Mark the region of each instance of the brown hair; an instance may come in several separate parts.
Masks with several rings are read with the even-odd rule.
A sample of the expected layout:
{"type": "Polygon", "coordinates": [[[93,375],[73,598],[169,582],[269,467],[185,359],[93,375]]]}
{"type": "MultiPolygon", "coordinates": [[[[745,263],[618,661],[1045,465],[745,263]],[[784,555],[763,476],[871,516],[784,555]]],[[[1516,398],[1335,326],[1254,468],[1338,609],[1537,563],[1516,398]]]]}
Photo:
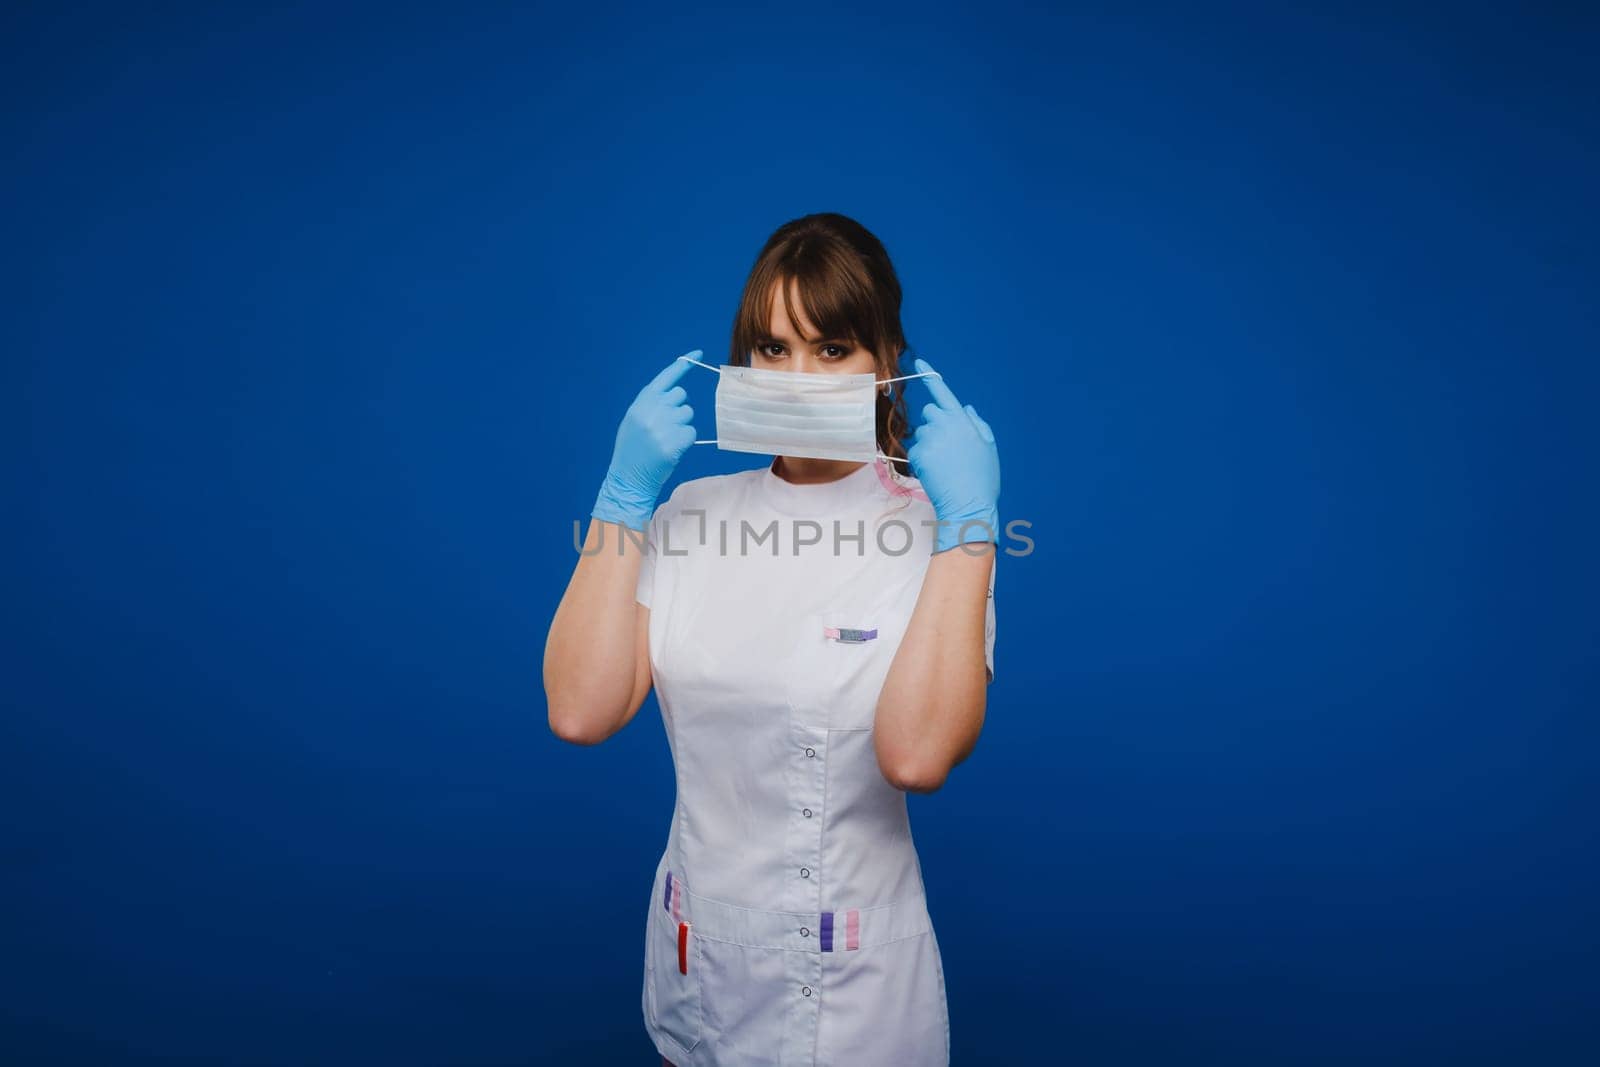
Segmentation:
{"type": "MultiPolygon", "coordinates": [[[[899,376],[898,362],[906,343],[900,321],[902,291],[890,258],[879,239],[857,221],[837,213],[815,213],[784,223],[767,240],[750,272],[734,319],[729,364],[747,366],[758,341],[768,335],[771,294],[777,285],[792,326],[799,332],[789,294],[791,280],[796,281],[806,318],[827,338],[848,339],[872,351],[880,379],[899,376]]],[[[886,397],[880,390],[876,397],[877,445],[886,456],[905,459],[904,439],[910,427],[901,383],[894,384],[886,397]]]]}

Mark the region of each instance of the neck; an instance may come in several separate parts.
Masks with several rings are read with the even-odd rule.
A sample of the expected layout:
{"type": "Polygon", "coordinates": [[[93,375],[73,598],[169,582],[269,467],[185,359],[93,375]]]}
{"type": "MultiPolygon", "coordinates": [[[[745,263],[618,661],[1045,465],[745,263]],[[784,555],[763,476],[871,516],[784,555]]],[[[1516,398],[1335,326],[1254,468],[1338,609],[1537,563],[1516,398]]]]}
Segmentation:
{"type": "Polygon", "coordinates": [[[795,484],[815,484],[831,482],[847,476],[864,465],[861,461],[839,460],[778,456],[774,461],[771,469],[776,476],[785,481],[795,484]]]}

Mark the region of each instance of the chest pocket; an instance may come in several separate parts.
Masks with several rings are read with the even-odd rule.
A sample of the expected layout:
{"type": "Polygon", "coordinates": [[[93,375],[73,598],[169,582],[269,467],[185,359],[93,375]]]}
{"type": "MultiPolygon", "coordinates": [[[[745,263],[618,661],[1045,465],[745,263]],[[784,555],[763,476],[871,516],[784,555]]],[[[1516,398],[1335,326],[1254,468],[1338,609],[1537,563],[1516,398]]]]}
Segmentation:
{"type": "Polygon", "coordinates": [[[873,727],[879,695],[912,613],[916,593],[914,589],[897,591],[863,606],[844,606],[808,612],[802,618],[789,680],[789,701],[798,721],[806,725],[825,729],[864,730],[873,727]]]}

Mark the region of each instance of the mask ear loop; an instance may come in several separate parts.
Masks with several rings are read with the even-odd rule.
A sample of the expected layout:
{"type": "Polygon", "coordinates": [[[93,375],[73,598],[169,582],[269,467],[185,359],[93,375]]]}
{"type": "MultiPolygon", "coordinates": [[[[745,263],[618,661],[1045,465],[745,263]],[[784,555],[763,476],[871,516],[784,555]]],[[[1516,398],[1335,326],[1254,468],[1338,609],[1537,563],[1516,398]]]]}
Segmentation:
{"type": "MultiPolygon", "coordinates": [[[[695,359],[686,355],[677,357],[681,360],[684,360],[720,374],[722,373],[722,368],[695,359]]],[[[719,439],[708,439],[706,440],[695,440],[692,444],[717,444],[719,439]]]]}
{"type": "MultiPolygon", "coordinates": [[[[879,382],[879,386],[886,386],[894,382],[926,377],[938,377],[942,379],[942,374],[937,371],[930,371],[904,375],[888,379],[884,379],[879,382]]],[[[903,463],[909,467],[909,460],[896,457],[890,457],[879,451],[877,459],[890,463],[903,463]]]]}

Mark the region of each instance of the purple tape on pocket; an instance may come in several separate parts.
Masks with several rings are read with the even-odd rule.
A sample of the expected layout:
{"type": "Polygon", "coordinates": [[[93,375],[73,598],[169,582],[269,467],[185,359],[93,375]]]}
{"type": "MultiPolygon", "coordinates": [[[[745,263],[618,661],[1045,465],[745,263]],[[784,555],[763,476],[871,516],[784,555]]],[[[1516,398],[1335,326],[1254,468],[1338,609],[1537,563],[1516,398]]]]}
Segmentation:
{"type": "MultiPolygon", "coordinates": [[[[845,950],[856,950],[860,949],[860,916],[859,909],[851,908],[844,913],[845,950]]],[[[820,934],[821,950],[825,952],[835,951],[835,912],[821,912],[820,917],[820,934]]]]}

